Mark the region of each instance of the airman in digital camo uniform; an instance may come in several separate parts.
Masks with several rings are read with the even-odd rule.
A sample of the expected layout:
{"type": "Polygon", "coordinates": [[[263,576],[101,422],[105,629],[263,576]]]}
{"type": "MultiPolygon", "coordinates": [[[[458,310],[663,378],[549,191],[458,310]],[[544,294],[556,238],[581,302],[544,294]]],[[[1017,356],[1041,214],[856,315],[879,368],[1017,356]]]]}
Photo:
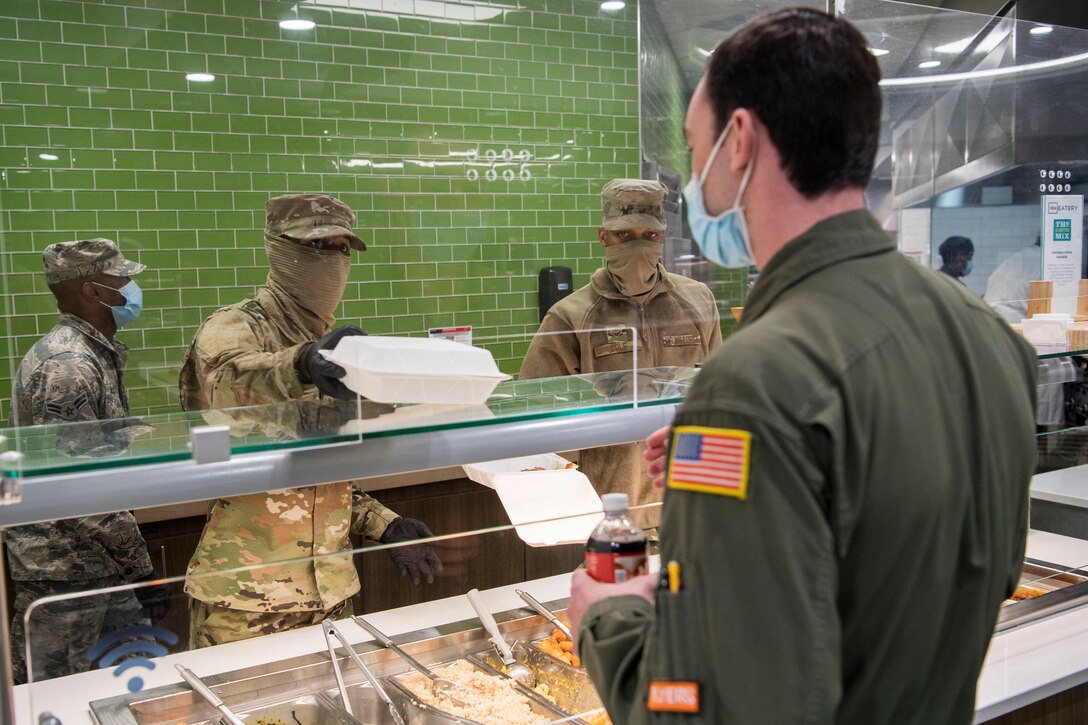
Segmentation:
{"type": "MultiPolygon", "coordinates": [[[[13,382],[13,403],[10,422],[14,426],[64,424],[57,430],[57,444],[62,453],[73,456],[100,456],[121,453],[127,446],[128,400],[122,377],[129,349],[114,336],[119,327],[131,321],[139,311],[139,288],[129,279],[145,269],[144,265],[125,259],[112,241],[98,238],[49,245],[43,254],[46,281],[57,300],[60,318],[56,326],[35,344],[22,360],[13,382]]],[[[41,597],[72,592],[85,592],[155,577],[146,546],[131,512],[126,511],[12,527],[6,533],[6,548],[16,595],[12,625],[12,663],[16,683],[28,681],[24,645],[29,639],[34,681],[85,671],[94,665],[83,656],[102,635],[134,625],[149,624],[147,606],[159,617],[169,600],[169,590],[163,585],[132,591],[82,597],[30,608],[41,597]],[[31,608],[29,632],[24,629],[24,614],[31,608]]]]}

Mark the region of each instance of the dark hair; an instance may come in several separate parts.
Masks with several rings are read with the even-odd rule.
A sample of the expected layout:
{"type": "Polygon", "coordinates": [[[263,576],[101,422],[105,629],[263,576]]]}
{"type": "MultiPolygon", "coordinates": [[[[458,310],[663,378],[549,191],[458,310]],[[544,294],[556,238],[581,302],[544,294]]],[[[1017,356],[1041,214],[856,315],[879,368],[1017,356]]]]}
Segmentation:
{"type": "Polygon", "coordinates": [[[974,248],[972,240],[962,236],[951,236],[942,242],[938,249],[939,254],[945,264],[949,264],[958,256],[973,254],[974,248]]]}
{"type": "Polygon", "coordinates": [[[752,111],[767,128],[792,185],[808,199],[827,191],[867,185],[873,169],[879,138],[882,100],[879,85],[880,69],[862,34],[847,21],[807,8],[787,8],[759,16],[719,43],[710,61],[706,76],[706,87],[721,133],[733,111],[741,107],[752,111]]]}

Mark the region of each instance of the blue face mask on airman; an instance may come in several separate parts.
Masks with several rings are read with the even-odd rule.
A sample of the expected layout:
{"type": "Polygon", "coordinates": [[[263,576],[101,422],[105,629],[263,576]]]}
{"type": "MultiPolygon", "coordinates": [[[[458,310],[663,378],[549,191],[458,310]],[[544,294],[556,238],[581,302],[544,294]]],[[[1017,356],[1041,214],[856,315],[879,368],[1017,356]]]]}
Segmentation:
{"type": "MultiPolygon", "coordinates": [[[[121,328],[135,320],[142,311],[142,290],[135,281],[130,281],[123,286],[114,290],[121,294],[125,300],[125,305],[112,306],[100,301],[100,303],[110,308],[117,327],[121,328]]],[[[110,289],[114,288],[95,282],[96,285],[110,289]]]]}
{"type": "Polygon", "coordinates": [[[703,185],[715,158],[732,126],[732,120],[723,131],[714,145],[699,177],[691,179],[684,192],[688,204],[687,215],[694,238],[704,257],[714,263],[727,268],[749,267],[755,264],[745,217],[740,203],[754,167],[755,157],[754,151],[744,174],[733,207],[724,211],[716,217],[711,217],[705,208],[703,185]]]}

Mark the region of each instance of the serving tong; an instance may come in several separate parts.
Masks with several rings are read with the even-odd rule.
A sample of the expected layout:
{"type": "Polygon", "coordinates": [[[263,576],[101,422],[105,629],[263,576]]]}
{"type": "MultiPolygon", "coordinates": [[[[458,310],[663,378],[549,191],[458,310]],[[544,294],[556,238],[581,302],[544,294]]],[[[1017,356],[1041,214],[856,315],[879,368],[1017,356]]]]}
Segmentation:
{"type": "Polygon", "coordinates": [[[495,647],[506,669],[506,674],[519,683],[532,689],[536,684],[536,676],[529,668],[515,660],[511,647],[502,635],[492,614],[484,602],[479,590],[474,588],[466,594],[467,598],[477,614],[486,631],[491,635],[490,640],[495,647]]]}
{"type": "Polygon", "coordinates": [[[435,695],[446,699],[455,706],[466,707],[467,703],[453,694],[453,690],[459,688],[457,684],[436,674],[397,645],[386,635],[360,616],[356,615],[352,618],[357,624],[369,633],[383,646],[391,650],[430,680],[432,684],[432,690],[435,695]]]}
{"type": "Polygon", "coordinates": [[[571,632],[568,626],[558,619],[556,615],[548,609],[530,594],[517,588],[514,592],[532,609],[552,623],[557,628],[568,638],[573,639],[571,632]]]}
{"type": "Polygon", "coordinates": [[[340,696],[344,709],[354,717],[354,713],[351,708],[344,681],[343,676],[335,650],[334,638],[340,642],[353,663],[361,670],[389,711],[396,725],[407,725],[405,720],[378,679],[355,651],[346,638],[332,620],[326,620],[321,623],[324,634],[340,696]]]}
{"type": "Polygon", "coordinates": [[[244,721],[239,718],[210,688],[206,683],[188,668],[180,664],[174,664],[181,676],[191,688],[207,702],[218,710],[230,725],[245,725],[244,721]]]}

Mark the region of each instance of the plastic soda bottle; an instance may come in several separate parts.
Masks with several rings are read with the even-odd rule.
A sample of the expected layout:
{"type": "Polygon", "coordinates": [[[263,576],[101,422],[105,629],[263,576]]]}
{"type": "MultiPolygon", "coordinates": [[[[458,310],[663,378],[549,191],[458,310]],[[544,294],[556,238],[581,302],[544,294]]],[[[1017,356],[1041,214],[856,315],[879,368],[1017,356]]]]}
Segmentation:
{"type": "Polygon", "coordinates": [[[622,583],[635,576],[648,573],[647,538],[642,530],[628,518],[628,495],[623,493],[612,493],[601,496],[605,515],[590,536],[586,545],[586,568],[589,574],[598,581],[610,583],[622,583]]]}

